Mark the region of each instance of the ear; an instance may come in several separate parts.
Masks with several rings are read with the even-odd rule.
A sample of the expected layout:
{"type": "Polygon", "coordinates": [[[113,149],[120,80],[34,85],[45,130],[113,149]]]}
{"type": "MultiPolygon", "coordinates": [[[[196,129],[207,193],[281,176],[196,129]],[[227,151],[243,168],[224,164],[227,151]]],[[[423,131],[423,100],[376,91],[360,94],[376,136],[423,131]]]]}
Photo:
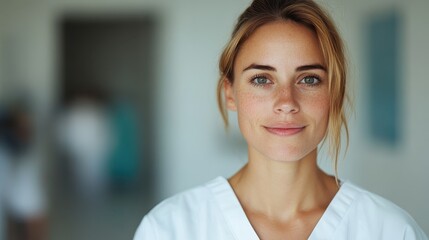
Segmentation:
{"type": "Polygon", "coordinates": [[[226,106],[228,110],[235,111],[237,110],[235,99],[234,91],[233,86],[230,80],[225,78],[224,81],[224,93],[226,106]]]}

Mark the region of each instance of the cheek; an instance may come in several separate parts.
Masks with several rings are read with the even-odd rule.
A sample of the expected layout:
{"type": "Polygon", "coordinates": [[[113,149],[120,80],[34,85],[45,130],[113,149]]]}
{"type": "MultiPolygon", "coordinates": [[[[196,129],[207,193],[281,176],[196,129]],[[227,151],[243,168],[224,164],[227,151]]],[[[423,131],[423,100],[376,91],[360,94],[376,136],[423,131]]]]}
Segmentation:
{"type": "Polygon", "coordinates": [[[242,91],[244,92],[238,92],[236,96],[237,102],[237,110],[238,118],[245,119],[248,121],[256,120],[265,115],[268,108],[266,104],[269,99],[265,96],[259,95],[252,93],[242,91]]]}
{"type": "Polygon", "coordinates": [[[326,128],[328,122],[329,114],[329,96],[322,94],[324,95],[318,95],[317,97],[313,98],[309,101],[307,105],[309,112],[311,112],[312,118],[313,116],[314,121],[316,121],[318,126],[321,127],[326,128]]]}

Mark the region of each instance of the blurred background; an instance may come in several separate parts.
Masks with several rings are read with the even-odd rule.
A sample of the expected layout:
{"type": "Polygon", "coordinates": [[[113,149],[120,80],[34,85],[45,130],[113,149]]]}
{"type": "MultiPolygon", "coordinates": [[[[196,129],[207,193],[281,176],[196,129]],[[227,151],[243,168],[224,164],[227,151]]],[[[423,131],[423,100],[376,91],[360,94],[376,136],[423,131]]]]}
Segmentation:
{"type": "MultiPolygon", "coordinates": [[[[219,175],[230,176],[246,162],[246,147],[235,124],[227,134],[217,110],[215,92],[218,74],[217,63],[221,51],[229,37],[236,19],[248,4],[250,0],[181,0],[62,0],[16,1],[0,0],[0,240],[7,239],[131,239],[143,215],[159,201],[175,193],[203,183],[219,175]]],[[[350,72],[350,89],[354,112],[350,117],[350,146],[340,165],[340,176],[389,199],[408,211],[429,234],[429,163],[426,151],[429,140],[428,67],[429,18],[425,13],[429,6],[428,0],[401,1],[397,0],[362,1],[320,0],[321,4],[331,12],[346,43],[350,72]]],[[[328,157],[322,149],[320,165],[327,171],[332,172],[328,157]]]]}

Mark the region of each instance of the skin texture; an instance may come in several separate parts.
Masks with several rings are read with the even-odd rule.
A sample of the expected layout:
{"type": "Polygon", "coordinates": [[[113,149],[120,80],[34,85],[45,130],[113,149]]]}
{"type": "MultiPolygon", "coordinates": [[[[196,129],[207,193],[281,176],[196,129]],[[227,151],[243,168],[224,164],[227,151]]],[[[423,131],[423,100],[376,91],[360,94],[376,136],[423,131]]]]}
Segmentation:
{"type": "Polygon", "coordinates": [[[234,79],[229,79],[224,86],[227,109],[237,112],[239,127],[248,144],[248,164],[229,180],[253,227],[261,239],[307,239],[338,189],[334,178],[324,173],[317,165],[317,147],[325,136],[329,117],[329,97],[327,75],[321,50],[315,34],[304,26],[291,21],[278,21],[261,26],[242,45],[234,64],[234,79]]]}

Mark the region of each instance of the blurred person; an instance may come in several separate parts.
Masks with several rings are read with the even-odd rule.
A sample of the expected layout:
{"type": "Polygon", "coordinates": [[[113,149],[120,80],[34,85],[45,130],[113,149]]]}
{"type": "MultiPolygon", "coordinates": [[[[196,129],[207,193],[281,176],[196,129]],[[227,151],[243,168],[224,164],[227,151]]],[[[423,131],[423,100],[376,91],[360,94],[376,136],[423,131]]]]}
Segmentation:
{"type": "Polygon", "coordinates": [[[108,186],[108,161],[110,156],[113,143],[112,136],[112,129],[109,118],[109,114],[103,100],[93,91],[85,91],[75,95],[66,106],[59,119],[58,126],[59,139],[61,147],[65,152],[68,157],[72,175],[72,181],[80,197],[85,201],[96,202],[104,197],[108,186]]]}
{"type": "Polygon", "coordinates": [[[41,176],[42,168],[40,160],[39,150],[34,140],[34,122],[28,109],[23,104],[14,104],[0,112],[0,239],[19,240],[42,240],[47,238],[46,203],[46,198],[41,176]]]}
{"type": "Polygon", "coordinates": [[[220,59],[220,77],[218,85],[218,98],[221,114],[228,125],[227,110],[237,111],[239,128],[248,145],[248,163],[229,179],[219,177],[204,185],[167,199],[152,210],[144,217],[135,235],[134,240],[175,239],[240,239],[244,240],[261,239],[374,239],[428,239],[424,233],[411,216],[394,204],[349,182],[338,179],[336,167],[340,148],[342,128],[348,133],[345,114],[346,84],[346,68],[342,41],[331,18],[313,0],[254,0],[239,18],[232,35],[220,59]],[[335,177],[324,172],[317,165],[318,146],[326,140],[330,144],[335,170],[335,177]]]}

